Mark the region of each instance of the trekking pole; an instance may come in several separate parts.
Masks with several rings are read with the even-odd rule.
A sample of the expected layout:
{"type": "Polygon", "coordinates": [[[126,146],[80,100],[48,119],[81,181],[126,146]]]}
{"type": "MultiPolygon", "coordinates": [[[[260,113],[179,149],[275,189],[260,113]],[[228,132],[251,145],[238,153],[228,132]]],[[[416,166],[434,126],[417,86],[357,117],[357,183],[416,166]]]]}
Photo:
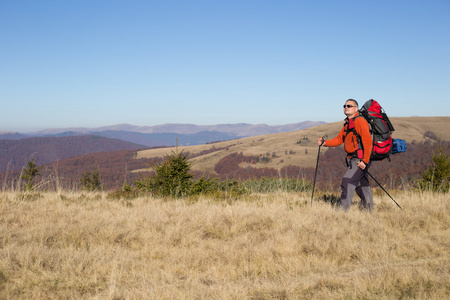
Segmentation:
{"type": "Polygon", "coordinates": [[[312,205],[314,195],[316,180],[318,166],[320,151],[320,149],[324,142],[325,142],[324,137],[322,137],[322,143],[319,145],[317,158],[316,165],[314,180],[312,193],[311,202],[311,207],[312,205]]]}
{"type": "Polygon", "coordinates": [[[367,171],[367,174],[371,175],[370,176],[382,189],[394,202],[401,210],[402,208],[393,198],[383,187],[372,175],[372,174],[367,171]]]}

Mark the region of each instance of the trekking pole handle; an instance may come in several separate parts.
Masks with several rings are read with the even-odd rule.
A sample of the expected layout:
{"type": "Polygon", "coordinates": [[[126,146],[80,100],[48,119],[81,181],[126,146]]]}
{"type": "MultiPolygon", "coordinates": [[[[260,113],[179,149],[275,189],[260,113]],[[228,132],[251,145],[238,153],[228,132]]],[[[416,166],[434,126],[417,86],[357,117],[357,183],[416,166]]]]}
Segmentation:
{"type": "Polygon", "coordinates": [[[321,143],[319,145],[320,148],[325,142],[324,136],[323,136],[319,139],[321,139],[321,143]]]}
{"type": "Polygon", "coordinates": [[[329,135],[324,135],[323,137],[322,135],[320,139],[322,139],[322,141],[319,145],[319,147],[320,147],[325,144],[325,138],[329,137],[327,136],[329,135]]]}

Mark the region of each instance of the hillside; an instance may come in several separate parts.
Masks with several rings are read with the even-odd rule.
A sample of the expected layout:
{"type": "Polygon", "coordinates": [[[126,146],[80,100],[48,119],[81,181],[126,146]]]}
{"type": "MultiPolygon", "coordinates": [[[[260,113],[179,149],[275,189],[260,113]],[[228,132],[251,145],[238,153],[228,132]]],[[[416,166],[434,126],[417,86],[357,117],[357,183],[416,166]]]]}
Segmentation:
{"type": "MultiPolygon", "coordinates": [[[[192,162],[192,171],[197,178],[202,175],[216,176],[222,179],[241,179],[282,176],[294,178],[301,177],[309,180],[313,180],[318,148],[316,141],[318,136],[326,135],[330,138],[336,136],[342,125],[341,121],[303,130],[252,137],[196,146],[179,146],[178,151],[188,154],[192,162]]],[[[158,163],[165,156],[177,150],[173,147],[141,150],[136,148],[130,150],[114,151],[110,148],[105,150],[108,139],[97,137],[91,137],[92,140],[100,142],[102,147],[82,147],[76,143],[70,148],[67,143],[58,153],[60,160],[45,166],[41,173],[41,181],[51,182],[52,188],[77,188],[83,174],[98,168],[104,187],[109,190],[121,187],[124,182],[132,183],[136,180],[148,176],[148,166],[156,158],[158,163]],[[79,156],[64,159],[63,155],[75,154],[78,148],[79,156]],[[88,154],[80,153],[88,149],[99,150],[88,154]]],[[[408,151],[393,157],[391,162],[385,161],[374,164],[371,168],[374,175],[380,179],[382,184],[394,188],[410,183],[432,164],[433,151],[437,148],[433,144],[438,137],[449,141],[450,135],[446,129],[450,124],[450,117],[434,118],[391,118],[395,128],[394,138],[404,138],[408,143],[408,151]]],[[[330,190],[338,188],[344,163],[342,146],[335,148],[322,148],[319,168],[317,176],[318,184],[330,190]]],[[[41,159],[43,154],[56,153],[50,142],[55,138],[40,140],[42,145],[39,151],[26,152],[17,145],[15,149],[21,158],[16,165],[20,169],[34,152],[35,157],[41,159]]],[[[18,172],[13,172],[10,165],[9,174],[0,174],[0,182],[10,187],[19,177],[18,172]]],[[[6,167],[8,163],[3,156],[2,166],[6,167]]],[[[449,142],[445,147],[449,151],[449,142]]]]}
{"type": "MultiPolygon", "coordinates": [[[[281,169],[290,165],[305,167],[315,167],[318,147],[316,143],[318,137],[327,135],[329,139],[336,136],[342,127],[343,121],[339,121],[305,129],[304,130],[242,138],[237,140],[228,141],[204,145],[179,147],[179,151],[183,150],[195,156],[193,160],[193,170],[215,174],[215,165],[222,159],[232,153],[241,153],[246,156],[259,157],[258,162],[252,164],[253,167],[281,169]]],[[[395,129],[392,137],[404,139],[409,143],[414,141],[419,142],[431,139],[425,136],[427,132],[439,139],[450,140],[450,117],[392,117],[391,121],[395,129]]],[[[176,150],[174,147],[158,149],[151,149],[139,151],[136,157],[141,158],[161,157],[167,155],[176,150]]]]}
{"type": "Polygon", "coordinates": [[[37,164],[42,165],[76,156],[97,152],[105,152],[123,150],[134,150],[142,148],[142,146],[119,140],[96,136],[74,136],[72,137],[63,137],[27,138],[16,140],[0,140],[0,149],[1,153],[0,160],[0,172],[21,170],[28,160],[34,157],[37,164]]]}

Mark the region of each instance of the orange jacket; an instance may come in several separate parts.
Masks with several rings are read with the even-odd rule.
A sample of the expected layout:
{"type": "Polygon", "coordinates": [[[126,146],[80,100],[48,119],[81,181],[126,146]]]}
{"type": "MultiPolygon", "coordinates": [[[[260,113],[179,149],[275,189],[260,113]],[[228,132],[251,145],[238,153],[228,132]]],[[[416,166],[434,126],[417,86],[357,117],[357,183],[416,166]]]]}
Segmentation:
{"type": "Polygon", "coordinates": [[[340,146],[338,145],[344,144],[345,151],[349,154],[354,154],[358,150],[360,150],[358,144],[358,140],[354,133],[351,129],[352,129],[352,123],[354,124],[354,128],[357,134],[361,139],[363,154],[361,159],[367,164],[369,163],[372,151],[372,139],[368,122],[362,117],[358,117],[358,112],[355,117],[351,119],[346,118],[345,123],[339,134],[334,138],[326,141],[326,146],[331,147],[340,146]]]}

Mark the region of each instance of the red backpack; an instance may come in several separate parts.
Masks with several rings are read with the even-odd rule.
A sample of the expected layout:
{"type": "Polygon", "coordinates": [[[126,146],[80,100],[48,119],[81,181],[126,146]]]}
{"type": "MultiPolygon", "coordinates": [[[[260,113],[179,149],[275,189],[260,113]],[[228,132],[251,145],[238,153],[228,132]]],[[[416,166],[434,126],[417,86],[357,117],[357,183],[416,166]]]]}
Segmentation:
{"type": "Polygon", "coordinates": [[[392,154],[393,140],[391,135],[394,130],[394,128],[384,110],[376,100],[370,99],[365,103],[359,111],[359,115],[364,117],[367,121],[369,123],[370,131],[372,135],[373,143],[373,148],[371,158],[371,160],[375,161],[379,161],[387,158],[390,160],[389,156],[392,154]]]}

